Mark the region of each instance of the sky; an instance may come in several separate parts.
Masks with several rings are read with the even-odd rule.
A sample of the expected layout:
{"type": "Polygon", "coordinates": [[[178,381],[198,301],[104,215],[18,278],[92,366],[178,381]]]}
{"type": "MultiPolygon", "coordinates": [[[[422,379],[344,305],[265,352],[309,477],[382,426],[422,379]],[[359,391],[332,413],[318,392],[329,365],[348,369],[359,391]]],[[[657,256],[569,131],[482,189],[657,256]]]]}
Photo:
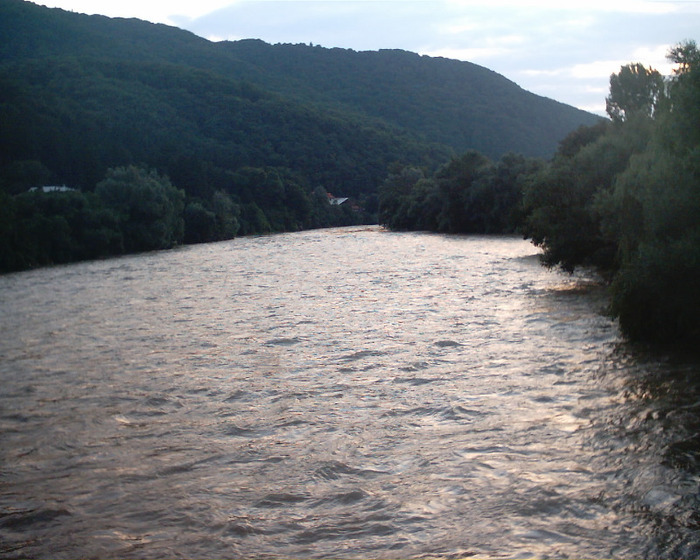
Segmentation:
{"type": "Polygon", "coordinates": [[[673,71],[666,58],[669,48],[684,40],[700,41],[700,0],[546,0],[534,1],[494,0],[484,1],[462,0],[38,0],[34,3],[81,13],[134,18],[176,26],[213,41],[255,38],[271,43],[302,43],[357,50],[402,49],[421,54],[469,61],[498,72],[527,90],[588,111],[604,114],[610,75],[619,71],[622,65],[639,62],[666,75],[673,71]]]}

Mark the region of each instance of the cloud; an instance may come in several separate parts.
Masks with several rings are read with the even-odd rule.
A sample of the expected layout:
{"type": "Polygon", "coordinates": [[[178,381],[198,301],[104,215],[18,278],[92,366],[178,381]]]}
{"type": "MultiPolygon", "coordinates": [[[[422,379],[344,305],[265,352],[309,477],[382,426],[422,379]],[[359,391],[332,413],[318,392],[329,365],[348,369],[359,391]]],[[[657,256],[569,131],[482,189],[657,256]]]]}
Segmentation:
{"type": "Polygon", "coordinates": [[[620,67],[630,62],[623,60],[615,60],[613,61],[607,60],[597,61],[582,64],[576,64],[569,69],[568,74],[573,78],[579,79],[602,78],[608,78],[613,73],[619,72],[620,67]]]}
{"type": "MultiPolygon", "coordinates": [[[[491,0],[487,3],[489,8],[525,8],[538,11],[572,11],[604,13],[653,14],[664,14],[678,11],[680,2],[671,0],[617,0],[613,2],[606,0],[569,0],[565,3],[558,0],[530,0],[526,3],[516,0],[491,0]]],[[[445,4],[457,9],[466,9],[479,8],[484,6],[483,0],[445,0],[445,4]]]]}

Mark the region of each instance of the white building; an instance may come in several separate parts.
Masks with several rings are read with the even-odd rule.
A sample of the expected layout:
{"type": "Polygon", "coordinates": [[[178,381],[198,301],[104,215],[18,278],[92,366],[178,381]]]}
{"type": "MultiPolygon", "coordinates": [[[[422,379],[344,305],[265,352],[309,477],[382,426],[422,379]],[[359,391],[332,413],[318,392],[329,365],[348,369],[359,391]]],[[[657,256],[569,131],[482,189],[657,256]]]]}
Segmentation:
{"type": "Polygon", "coordinates": [[[60,186],[51,186],[33,187],[28,190],[31,192],[41,191],[46,193],[51,192],[64,192],[73,191],[77,189],[70,188],[64,185],[60,186]]]}

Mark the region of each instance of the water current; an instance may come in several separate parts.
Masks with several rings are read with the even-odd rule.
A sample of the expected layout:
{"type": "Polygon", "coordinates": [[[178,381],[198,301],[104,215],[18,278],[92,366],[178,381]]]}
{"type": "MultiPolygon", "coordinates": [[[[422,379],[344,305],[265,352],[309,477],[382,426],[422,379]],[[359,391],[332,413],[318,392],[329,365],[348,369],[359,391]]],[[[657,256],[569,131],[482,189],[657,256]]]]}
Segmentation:
{"type": "Polygon", "coordinates": [[[604,310],[607,294],[592,277],[567,275],[540,267],[536,248],[519,238],[396,233],[368,226],[248,238],[0,276],[0,556],[8,558],[304,558],[531,557],[644,558],[700,557],[699,474],[700,391],[696,361],[656,356],[627,345],[604,310]]]}

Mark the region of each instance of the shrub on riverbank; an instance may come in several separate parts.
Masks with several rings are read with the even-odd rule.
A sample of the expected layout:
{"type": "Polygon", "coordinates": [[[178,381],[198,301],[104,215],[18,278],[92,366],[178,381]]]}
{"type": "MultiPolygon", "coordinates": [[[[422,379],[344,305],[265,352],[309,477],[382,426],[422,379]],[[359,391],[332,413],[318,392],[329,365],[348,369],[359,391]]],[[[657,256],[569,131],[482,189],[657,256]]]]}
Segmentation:
{"type": "Polygon", "coordinates": [[[600,267],[612,280],[612,313],[619,318],[622,330],[632,339],[656,342],[694,344],[700,339],[700,175],[700,54],[694,42],[686,42],[672,50],[668,57],[680,67],[662,89],[658,87],[658,73],[633,64],[636,82],[626,86],[638,90],[639,95],[623,95],[612,87],[625,72],[611,76],[611,97],[608,101],[612,121],[599,136],[589,134],[586,141],[576,150],[558,154],[543,173],[529,183],[525,193],[526,209],[525,234],[544,250],[547,265],[560,265],[570,270],[577,266],[591,264],[600,267]]]}
{"type": "Polygon", "coordinates": [[[610,120],[577,130],[564,139],[552,160],[544,164],[508,155],[495,165],[474,151],[452,160],[431,177],[419,169],[403,168],[390,175],[380,190],[380,220],[393,229],[418,229],[454,233],[500,233],[518,230],[543,250],[543,263],[570,271],[580,266],[595,266],[611,283],[611,311],[620,321],[621,328],[631,339],[667,343],[695,344],[700,338],[700,141],[700,52],[693,41],[678,45],[668,55],[678,66],[675,76],[665,81],[657,71],[635,64],[622,67],[620,73],[611,75],[611,95],[606,99],[610,120]]]}
{"type": "Polygon", "coordinates": [[[229,183],[209,196],[189,197],[166,177],[151,169],[134,166],[109,169],[106,176],[91,193],[59,187],[39,188],[13,195],[0,189],[0,272],[5,272],[150,250],[167,249],[183,243],[199,243],[230,239],[237,235],[256,234],[377,222],[371,211],[373,202],[370,196],[363,199],[364,209],[352,201],[333,206],[323,187],[312,191],[289,170],[269,168],[245,168],[230,177],[229,183]]]}
{"type": "Polygon", "coordinates": [[[496,164],[478,152],[470,151],[461,156],[453,158],[432,175],[428,175],[421,169],[409,167],[395,169],[379,189],[380,222],[395,230],[424,230],[451,233],[511,233],[517,230],[522,220],[522,193],[524,181],[542,166],[542,162],[514,154],[505,154],[496,164]]]}

